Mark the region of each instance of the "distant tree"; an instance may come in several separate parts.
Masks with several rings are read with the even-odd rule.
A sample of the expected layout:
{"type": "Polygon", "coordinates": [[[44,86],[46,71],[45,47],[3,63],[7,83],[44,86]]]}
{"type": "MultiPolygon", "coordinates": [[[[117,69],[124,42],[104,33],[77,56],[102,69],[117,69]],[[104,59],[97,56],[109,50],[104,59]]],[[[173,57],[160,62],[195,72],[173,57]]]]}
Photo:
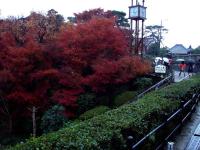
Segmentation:
{"type": "Polygon", "coordinates": [[[159,48],[159,44],[157,43],[152,43],[149,47],[148,51],[147,52],[148,55],[156,56],[160,56],[163,57],[167,55],[169,51],[167,47],[165,47],[159,48]]]}
{"type": "Polygon", "coordinates": [[[86,22],[94,18],[112,18],[113,16],[112,12],[110,11],[104,11],[103,9],[99,8],[95,9],[92,9],[88,11],[84,11],[81,13],[76,14],[78,13],[76,13],[74,14],[77,22],[86,22]]]}
{"type": "Polygon", "coordinates": [[[47,28],[48,22],[46,17],[44,17],[46,16],[40,13],[32,12],[27,18],[29,22],[29,25],[28,23],[31,32],[30,35],[31,36],[32,36],[35,41],[36,39],[39,43],[43,43],[45,41],[47,33],[47,28]]]}
{"type": "Polygon", "coordinates": [[[150,38],[152,42],[157,43],[159,44],[159,48],[160,48],[160,43],[161,45],[164,36],[162,35],[166,33],[167,33],[168,30],[163,26],[159,25],[155,25],[151,26],[146,26],[145,32],[146,36],[146,38],[150,38]]]}
{"type": "Polygon", "coordinates": [[[200,46],[198,46],[198,47],[192,50],[191,53],[194,54],[200,54],[200,46]]]}
{"type": "Polygon", "coordinates": [[[33,40],[37,40],[39,43],[43,43],[49,41],[47,40],[51,40],[55,38],[55,34],[59,31],[61,27],[64,22],[64,20],[63,16],[59,14],[53,9],[52,9],[48,11],[47,15],[41,14],[42,13],[33,12],[26,18],[29,29],[29,36],[32,37],[33,40]]]}
{"type": "Polygon", "coordinates": [[[76,19],[76,17],[67,17],[68,21],[73,24],[77,22],[76,19]]]}
{"type": "Polygon", "coordinates": [[[53,9],[49,10],[47,14],[48,24],[48,29],[50,33],[59,31],[60,28],[64,22],[64,17],[62,15],[58,14],[58,12],[53,9]]]}
{"type": "Polygon", "coordinates": [[[84,12],[76,14],[75,12],[75,17],[68,17],[68,19],[71,23],[78,22],[85,22],[91,20],[93,18],[115,18],[116,24],[121,27],[129,27],[130,25],[129,26],[128,20],[129,19],[125,18],[126,14],[125,12],[115,10],[111,11],[110,10],[106,11],[102,10],[104,9],[99,8],[95,9],[92,9],[88,11],[84,11],[84,12]]]}
{"type": "Polygon", "coordinates": [[[160,48],[160,50],[159,55],[162,56],[167,56],[169,52],[169,48],[167,47],[164,47],[160,48]]]}
{"type": "Polygon", "coordinates": [[[112,13],[116,18],[116,22],[118,26],[125,27],[129,27],[130,26],[128,22],[128,20],[129,19],[125,18],[126,14],[125,12],[113,10],[112,13]]]}
{"type": "Polygon", "coordinates": [[[167,33],[168,30],[163,26],[159,25],[155,25],[151,26],[147,26],[145,30],[145,35],[146,33],[145,40],[146,38],[145,42],[146,41],[145,45],[149,47],[148,53],[151,53],[155,55],[158,55],[161,47],[162,41],[164,37],[163,35],[166,33],[167,33]]]}
{"type": "Polygon", "coordinates": [[[146,54],[154,56],[158,56],[160,54],[160,50],[159,45],[158,43],[151,43],[149,46],[147,51],[146,54]]]}
{"type": "Polygon", "coordinates": [[[26,23],[26,19],[23,17],[19,18],[11,17],[7,19],[6,22],[7,22],[9,26],[8,25],[8,30],[12,35],[15,40],[16,44],[19,46],[23,46],[26,41],[26,36],[28,31],[28,27],[26,23]]]}

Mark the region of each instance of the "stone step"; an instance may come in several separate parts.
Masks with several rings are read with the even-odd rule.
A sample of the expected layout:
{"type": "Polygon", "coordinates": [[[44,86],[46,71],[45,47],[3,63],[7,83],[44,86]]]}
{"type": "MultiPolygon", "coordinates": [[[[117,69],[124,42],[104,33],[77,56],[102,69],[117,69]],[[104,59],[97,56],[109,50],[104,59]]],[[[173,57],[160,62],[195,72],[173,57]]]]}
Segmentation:
{"type": "Polygon", "coordinates": [[[199,124],[196,129],[194,133],[194,136],[200,136],[200,124],[199,124]]]}

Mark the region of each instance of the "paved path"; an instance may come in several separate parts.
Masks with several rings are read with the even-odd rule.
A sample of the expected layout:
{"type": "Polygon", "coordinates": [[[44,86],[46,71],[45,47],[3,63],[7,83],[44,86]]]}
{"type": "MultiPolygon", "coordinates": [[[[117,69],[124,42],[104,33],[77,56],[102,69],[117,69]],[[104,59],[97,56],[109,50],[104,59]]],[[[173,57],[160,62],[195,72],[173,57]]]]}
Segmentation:
{"type": "Polygon", "coordinates": [[[185,79],[188,79],[189,77],[188,73],[186,72],[184,77],[184,73],[181,73],[180,77],[179,75],[179,71],[174,71],[174,80],[175,82],[179,82],[185,79]]]}
{"type": "Polygon", "coordinates": [[[197,137],[194,137],[195,130],[196,130],[200,123],[200,104],[198,104],[198,105],[195,112],[193,114],[190,120],[188,120],[188,121],[184,126],[181,131],[181,133],[177,136],[176,137],[174,143],[175,143],[174,148],[174,150],[200,150],[200,148],[195,149],[195,148],[198,144],[199,141],[200,143],[200,136],[196,138],[197,137]],[[196,143],[196,144],[193,142],[195,139],[196,143]]]}
{"type": "MultiPolygon", "coordinates": [[[[196,108],[196,110],[192,115],[190,120],[188,120],[188,122],[184,124],[184,127],[182,129],[180,134],[176,136],[174,143],[174,150],[200,150],[200,104],[198,104],[196,108]]],[[[180,82],[181,80],[188,79],[189,77],[188,73],[185,73],[185,77],[183,73],[182,73],[180,77],[178,71],[174,71],[174,81],[176,82],[180,82]]]]}

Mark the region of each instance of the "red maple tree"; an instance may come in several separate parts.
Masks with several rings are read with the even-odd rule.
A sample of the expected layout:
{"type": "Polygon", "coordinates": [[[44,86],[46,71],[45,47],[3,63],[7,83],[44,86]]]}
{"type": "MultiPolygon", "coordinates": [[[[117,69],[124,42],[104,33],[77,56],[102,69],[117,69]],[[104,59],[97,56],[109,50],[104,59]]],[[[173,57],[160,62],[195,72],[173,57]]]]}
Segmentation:
{"type": "MultiPolygon", "coordinates": [[[[39,113],[42,114],[51,106],[57,104],[65,106],[67,116],[73,116],[77,108],[76,100],[80,94],[85,92],[83,87],[88,86],[95,92],[105,92],[110,85],[117,85],[125,83],[138,76],[148,73],[150,69],[149,63],[138,57],[132,57],[129,48],[129,42],[126,35],[116,24],[115,19],[100,9],[92,11],[92,15],[86,13],[77,15],[78,20],[85,20],[77,22],[77,24],[67,24],[62,21],[62,17],[58,15],[56,11],[51,10],[47,15],[40,14],[34,12],[26,18],[4,20],[0,22],[0,93],[5,101],[10,120],[10,128],[12,125],[12,120],[17,120],[31,115],[27,108],[39,108],[39,113]],[[92,17],[94,15],[97,17],[92,17]]],[[[3,114],[5,108],[0,106],[0,113],[3,114]]]]}

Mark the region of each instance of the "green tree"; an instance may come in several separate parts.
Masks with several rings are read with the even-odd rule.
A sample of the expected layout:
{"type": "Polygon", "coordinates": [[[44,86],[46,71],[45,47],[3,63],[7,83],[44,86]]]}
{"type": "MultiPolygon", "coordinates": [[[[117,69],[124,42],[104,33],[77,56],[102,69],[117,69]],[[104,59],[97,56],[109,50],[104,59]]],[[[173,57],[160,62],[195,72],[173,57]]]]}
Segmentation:
{"type": "Polygon", "coordinates": [[[169,30],[164,27],[165,26],[159,25],[149,25],[151,26],[147,26],[145,30],[145,35],[146,33],[145,40],[146,38],[145,42],[146,41],[145,45],[148,47],[148,51],[150,51],[147,53],[154,54],[155,56],[159,55],[162,42],[162,41],[164,38],[164,36],[162,36],[168,32],[168,31],[169,30]]]}
{"type": "Polygon", "coordinates": [[[76,17],[69,16],[71,17],[67,17],[67,18],[69,22],[74,24],[75,22],[76,24],[76,17]]]}
{"type": "Polygon", "coordinates": [[[160,53],[159,43],[154,43],[150,44],[150,45],[147,52],[146,53],[146,54],[154,56],[158,56],[160,54],[159,51],[160,53]]]}
{"type": "Polygon", "coordinates": [[[169,50],[169,48],[167,47],[162,47],[161,49],[160,47],[159,55],[162,56],[166,56],[168,54],[169,50]]]}
{"type": "Polygon", "coordinates": [[[193,54],[200,54],[200,46],[199,46],[190,52],[193,54]]]}
{"type": "Polygon", "coordinates": [[[146,36],[147,38],[151,38],[152,40],[152,42],[157,43],[159,43],[159,45],[162,44],[162,41],[164,37],[163,35],[168,32],[168,28],[167,30],[164,26],[160,25],[149,25],[151,26],[146,26],[146,31],[145,29],[146,36]]]}
{"type": "Polygon", "coordinates": [[[130,26],[128,22],[128,20],[126,17],[125,19],[126,13],[121,11],[113,10],[112,13],[115,17],[116,15],[116,22],[118,26],[127,27],[129,27],[130,26]]]}
{"type": "Polygon", "coordinates": [[[64,123],[68,120],[67,119],[64,115],[64,107],[59,105],[56,105],[54,106],[48,110],[47,110],[42,118],[41,124],[41,128],[43,132],[43,133],[47,133],[53,131],[55,131],[62,127],[63,127],[64,123]]]}

